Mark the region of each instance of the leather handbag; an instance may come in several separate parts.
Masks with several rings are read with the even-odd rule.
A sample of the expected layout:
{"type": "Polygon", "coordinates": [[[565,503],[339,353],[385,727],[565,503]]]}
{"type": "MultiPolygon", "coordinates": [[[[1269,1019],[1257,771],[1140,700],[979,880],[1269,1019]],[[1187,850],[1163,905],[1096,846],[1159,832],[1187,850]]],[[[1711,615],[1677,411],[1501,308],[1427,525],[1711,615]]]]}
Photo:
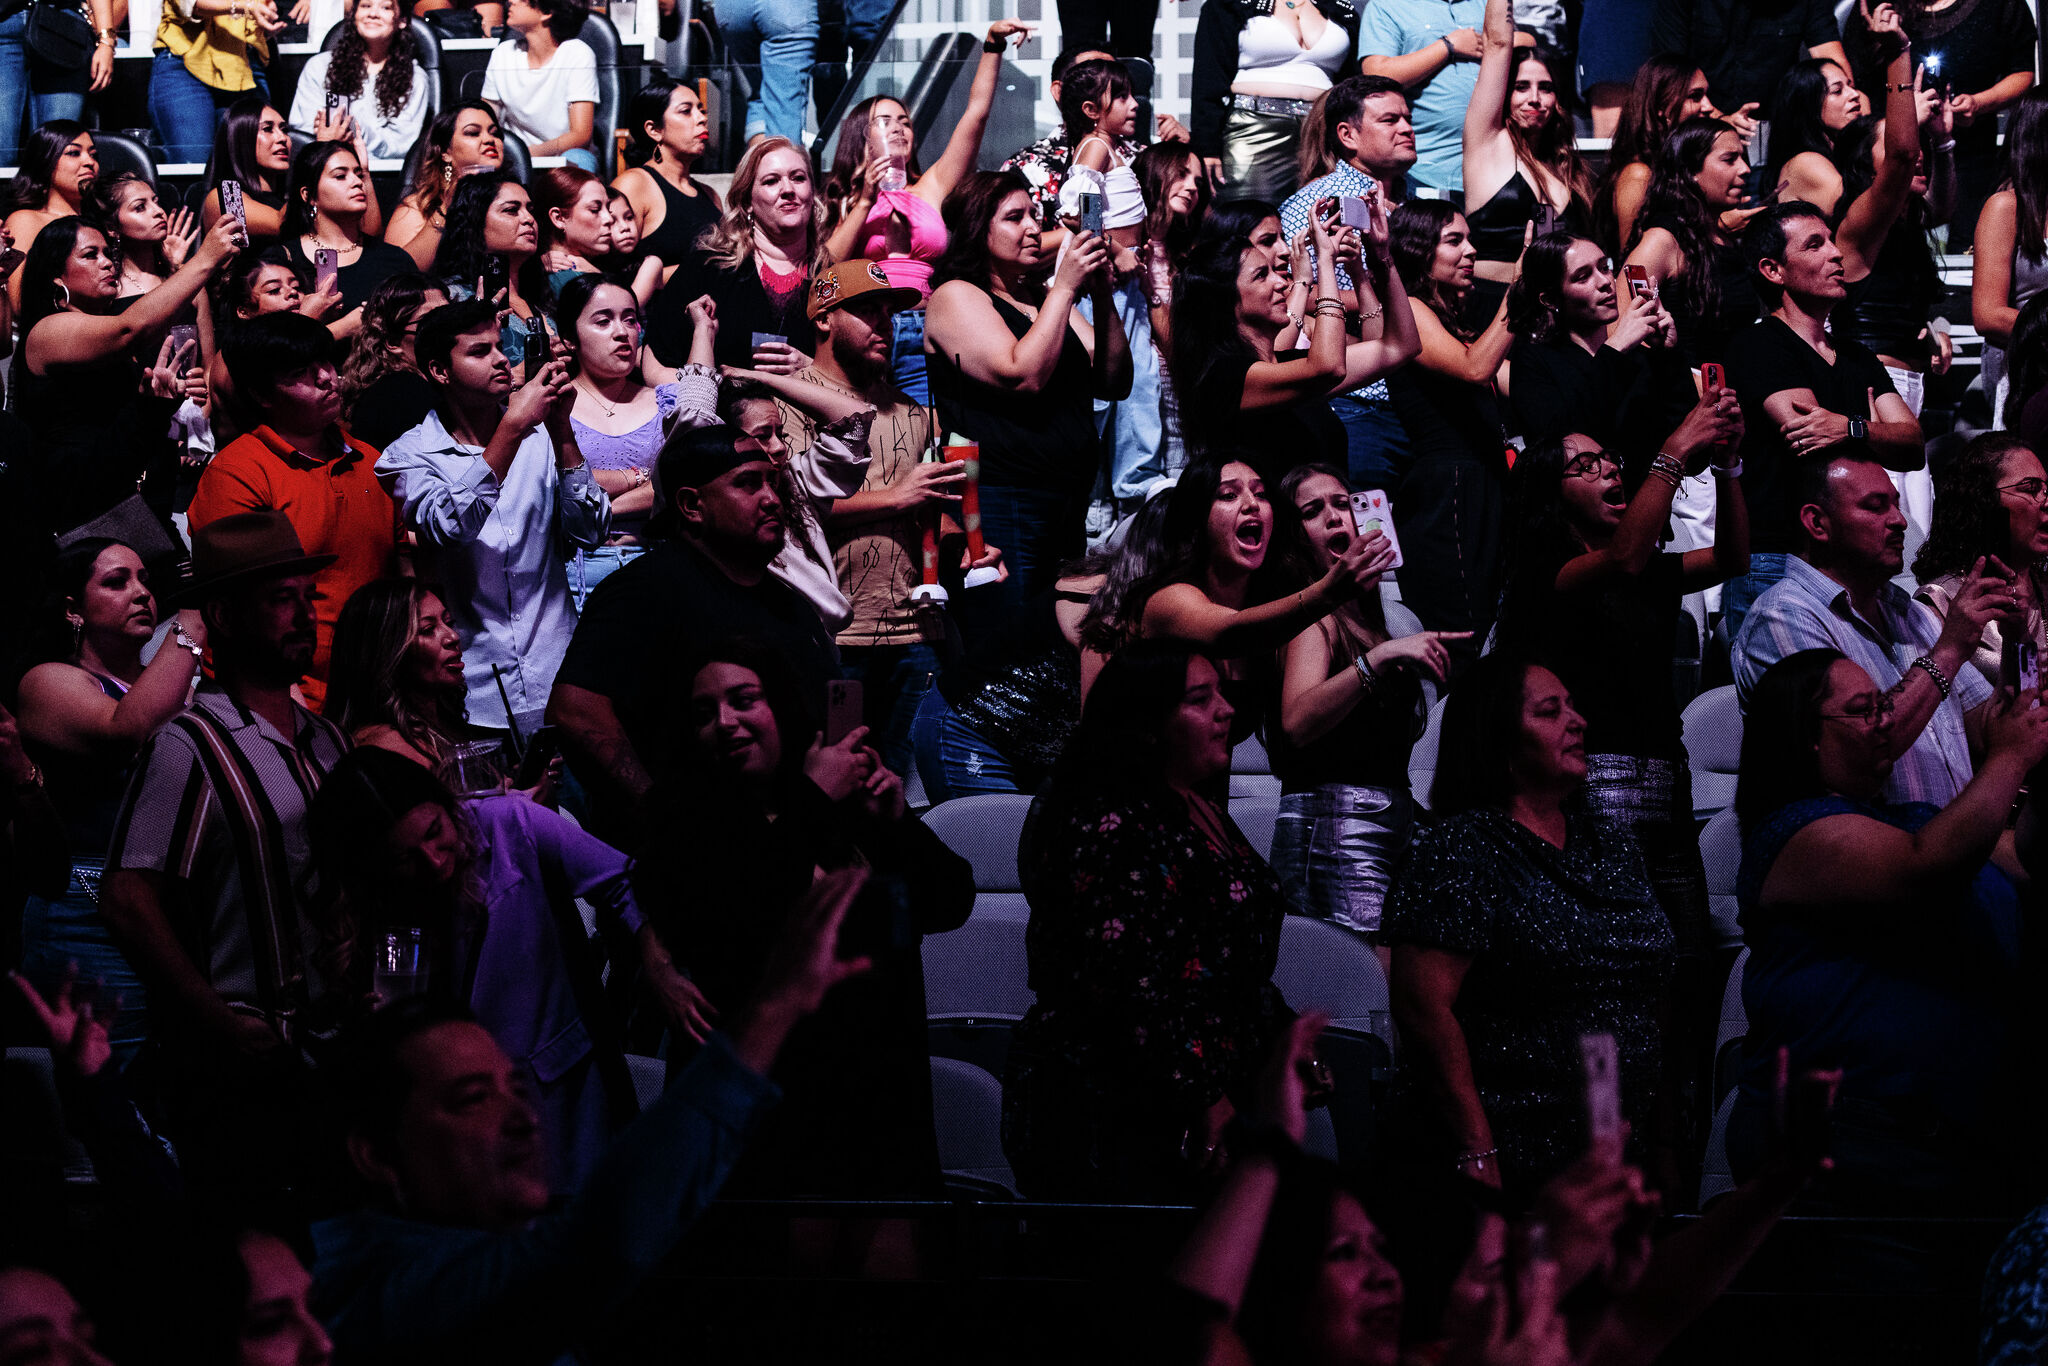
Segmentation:
{"type": "Polygon", "coordinates": [[[83,69],[88,65],[96,40],[93,24],[83,7],[74,0],[35,0],[29,7],[23,40],[29,51],[42,61],[65,70],[83,69]]]}
{"type": "Polygon", "coordinates": [[[189,552],[140,494],[134,494],[89,521],[57,536],[57,547],[60,551],[77,542],[92,538],[104,538],[119,542],[134,550],[139,558],[152,569],[167,568],[187,558],[189,552]]]}

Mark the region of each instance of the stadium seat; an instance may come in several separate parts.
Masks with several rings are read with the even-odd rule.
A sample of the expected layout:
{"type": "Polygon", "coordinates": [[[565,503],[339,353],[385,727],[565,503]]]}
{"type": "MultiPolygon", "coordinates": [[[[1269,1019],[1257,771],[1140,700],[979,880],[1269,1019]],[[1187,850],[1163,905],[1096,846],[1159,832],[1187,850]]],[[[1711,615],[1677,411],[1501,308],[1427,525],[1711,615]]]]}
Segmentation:
{"type": "Polygon", "coordinates": [[[957,1059],[1001,1075],[1013,1030],[1035,999],[1029,985],[1025,941],[1030,909],[1020,892],[981,892],[967,923],[952,931],[923,938],[921,951],[925,985],[929,1049],[933,1056],[957,1059]]]}
{"type": "Polygon", "coordinates": [[[1338,1089],[1326,1111],[1333,1151],[1321,1153],[1349,1164],[1363,1165],[1373,1151],[1375,1102],[1381,1086],[1391,1075],[1392,1033],[1388,988],[1378,959],[1366,943],[1343,929],[1314,918],[1288,914],[1284,920],[1273,982],[1295,1011],[1322,1010],[1332,1015],[1331,1023],[1318,1044],[1318,1055],[1329,1068],[1338,1089]]]}
{"type": "Polygon", "coordinates": [[[628,1053],[624,1056],[640,1108],[644,1111],[660,1096],[665,1086],[668,1064],[663,1058],[628,1053]]]}
{"type": "Polygon", "coordinates": [[[1724,1097],[1716,1109],[1704,1157],[1699,1203],[1703,1209],[1709,1202],[1734,1190],[1736,1186],[1727,1152],[1726,1134],[1736,1097],[1732,1093],[1724,1097]]]}
{"type": "MultiPolygon", "coordinates": [[[[117,132],[95,129],[92,134],[101,181],[110,182],[117,174],[132,173],[139,175],[155,187],[159,183],[155,160],[142,144],[117,132]]],[[[25,251],[28,243],[18,243],[25,251]]]]}
{"type": "MultiPolygon", "coordinates": [[[[442,49],[440,37],[424,19],[415,16],[408,21],[418,54],[418,64],[427,77],[427,122],[431,123],[442,107],[442,49]]],[[[346,26],[338,24],[329,30],[322,43],[322,50],[331,52],[338,43],[346,26]]]]}
{"type": "Polygon", "coordinates": [[[1703,816],[1732,807],[1742,740],[1742,720],[1733,684],[1709,690],[1696,698],[1682,712],[1682,734],[1692,772],[1694,813],[1703,816]]]}
{"type": "Polygon", "coordinates": [[[577,36],[592,49],[595,56],[599,94],[595,116],[592,149],[599,159],[601,176],[608,182],[616,172],[616,148],[609,131],[617,127],[621,108],[620,69],[622,43],[616,28],[606,15],[589,11],[577,36]]]}
{"type": "Polygon", "coordinates": [[[1018,869],[1018,845],[1033,798],[1027,793],[996,793],[960,797],[933,807],[924,815],[924,825],[973,866],[977,891],[1017,892],[1022,890],[1018,869]]]}
{"type": "Polygon", "coordinates": [[[1426,809],[1429,805],[1431,789],[1434,780],[1445,702],[1440,698],[1432,704],[1422,736],[1418,738],[1411,753],[1408,769],[1412,793],[1418,806],[1426,809]]]}
{"type": "Polygon", "coordinates": [[[1737,1080],[1741,1062],[1741,1048],[1747,1032],[1746,1011],[1743,998],[1744,971],[1750,951],[1745,948],[1737,955],[1724,990],[1714,1054],[1714,1095],[1717,1102],[1732,1090],[1737,1080]]]}
{"type": "Polygon", "coordinates": [[[1246,797],[1229,801],[1228,813],[1261,859],[1269,859],[1278,815],[1279,796],[1275,795],[1246,797]]]}
{"type": "Polygon", "coordinates": [[[1232,799],[1257,796],[1278,796],[1281,789],[1280,780],[1273,775],[1269,756],[1260,736],[1252,734],[1233,749],[1230,773],[1229,794],[1232,799]]]}
{"type": "Polygon", "coordinates": [[[1699,841],[1705,871],[1710,929],[1716,945],[1723,948],[1739,945],[1742,941],[1736,897],[1736,885],[1741,855],[1740,831],[1735,812],[1729,808],[1716,814],[1701,831],[1699,841]]]}
{"type": "Polygon", "coordinates": [[[949,1186],[965,1194],[999,1198],[1015,1198],[1018,1192],[1001,1143],[1002,1084],[999,1078],[978,1066],[951,1058],[933,1057],[931,1067],[935,1126],[941,1168],[949,1186]]]}

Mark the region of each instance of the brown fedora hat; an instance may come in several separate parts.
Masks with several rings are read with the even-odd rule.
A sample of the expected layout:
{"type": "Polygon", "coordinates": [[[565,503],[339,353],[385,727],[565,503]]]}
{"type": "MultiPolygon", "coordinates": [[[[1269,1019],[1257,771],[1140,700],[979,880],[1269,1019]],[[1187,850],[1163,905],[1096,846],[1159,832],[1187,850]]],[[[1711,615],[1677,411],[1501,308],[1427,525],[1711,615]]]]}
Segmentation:
{"type": "Polygon", "coordinates": [[[290,521],[280,510],[261,509],[220,518],[192,531],[191,577],[167,595],[175,605],[193,606],[250,580],[315,572],[335,562],[337,555],[307,555],[290,521]]]}

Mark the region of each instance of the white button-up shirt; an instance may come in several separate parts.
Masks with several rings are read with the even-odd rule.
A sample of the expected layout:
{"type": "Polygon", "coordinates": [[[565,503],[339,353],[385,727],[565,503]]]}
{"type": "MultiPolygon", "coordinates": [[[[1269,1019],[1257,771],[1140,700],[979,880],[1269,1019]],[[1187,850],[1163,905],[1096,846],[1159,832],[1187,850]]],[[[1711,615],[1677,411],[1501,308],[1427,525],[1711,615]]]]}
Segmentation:
{"type": "Polygon", "coordinates": [[[534,429],[520,445],[502,483],[490,470],[479,447],[457,441],[436,412],[393,441],[374,468],[398,504],[403,522],[420,540],[416,560],[421,577],[439,583],[448,593],[447,607],[462,637],[469,721],[499,730],[515,723],[525,736],[537,726],[576,624],[564,559],[575,549],[594,549],[605,543],[611,506],[586,465],[560,472],[546,427],[534,429]]]}

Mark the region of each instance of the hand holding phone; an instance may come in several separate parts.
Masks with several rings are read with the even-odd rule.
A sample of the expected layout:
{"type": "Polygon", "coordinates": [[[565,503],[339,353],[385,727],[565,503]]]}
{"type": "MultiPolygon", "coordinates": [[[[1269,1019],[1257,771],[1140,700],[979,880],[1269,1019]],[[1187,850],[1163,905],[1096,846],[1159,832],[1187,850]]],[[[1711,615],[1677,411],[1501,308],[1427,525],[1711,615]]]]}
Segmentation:
{"type": "Polygon", "coordinates": [[[1622,1160],[1624,1121],[1619,1092],[1618,1046],[1614,1036],[1606,1033],[1590,1033],[1581,1036],[1581,1045],[1589,1146],[1612,1161],[1622,1160]]]}
{"type": "Polygon", "coordinates": [[[1083,190],[1079,197],[1079,230],[1100,235],[1104,230],[1104,197],[1101,193],[1083,190]]]}
{"type": "Polygon", "coordinates": [[[1403,562],[1399,541],[1392,521],[1389,499],[1384,491],[1375,489],[1356,492],[1350,495],[1356,535],[1362,539],[1372,532],[1377,531],[1384,536],[1392,551],[1391,569],[1399,569],[1403,562]]]}
{"type": "Polygon", "coordinates": [[[864,689],[860,680],[840,679],[827,682],[824,742],[827,746],[837,745],[863,723],[864,689]]]}
{"type": "Polygon", "coordinates": [[[1631,263],[1624,266],[1624,275],[1628,283],[1632,294],[1642,297],[1655,298],[1658,294],[1658,287],[1652,280],[1645,266],[1631,263]]]}
{"type": "Polygon", "coordinates": [[[1721,364],[1709,361],[1701,364],[1702,385],[1705,392],[1714,393],[1726,387],[1725,372],[1721,364]]]}
{"type": "Polygon", "coordinates": [[[334,291],[338,275],[338,250],[321,246],[314,251],[315,293],[329,293],[334,291]]]}
{"type": "Polygon", "coordinates": [[[242,187],[235,180],[223,180],[218,187],[219,199],[222,214],[235,220],[239,226],[243,239],[247,241],[247,224],[246,211],[242,187]]]}
{"type": "Polygon", "coordinates": [[[1368,232],[1372,225],[1372,200],[1362,196],[1346,196],[1339,200],[1339,216],[1342,226],[1368,232]]]}

